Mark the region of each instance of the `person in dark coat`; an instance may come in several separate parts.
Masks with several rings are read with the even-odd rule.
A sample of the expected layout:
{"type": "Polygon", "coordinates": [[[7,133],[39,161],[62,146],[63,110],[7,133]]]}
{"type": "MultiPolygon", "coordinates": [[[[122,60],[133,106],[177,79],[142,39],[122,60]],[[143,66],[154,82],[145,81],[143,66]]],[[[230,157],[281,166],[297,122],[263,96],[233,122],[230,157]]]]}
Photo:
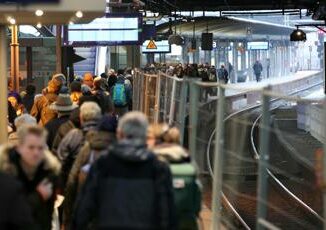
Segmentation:
{"type": "Polygon", "coordinates": [[[224,64],[223,66],[222,64],[220,69],[218,69],[217,74],[219,81],[224,84],[227,84],[229,80],[229,75],[227,69],[226,71],[224,64]]]}
{"type": "Polygon", "coordinates": [[[0,194],[0,230],[23,230],[28,229],[27,225],[28,226],[32,225],[33,221],[31,209],[26,198],[24,194],[22,185],[13,177],[2,173],[0,173],[0,187],[1,185],[0,194]]]}
{"type": "Polygon", "coordinates": [[[258,60],[257,60],[254,65],[253,68],[256,79],[257,82],[261,81],[261,74],[263,70],[263,67],[260,61],[258,60]]]}
{"type": "Polygon", "coordinates": [[[109,154],[101,158],[95,162],[90,171],[83,187],[77,200],[73,220],[72,229],[76,229],[80,230],[87,229],[90,223],[94,225],[96,229],[127,229],[131,230],[142,229],[148,229],[171,230],[176,229],[176,224],[174,200],[171,173],[167,164],[158,160],[156,156],[146,148],[146,142],[148,121],[145,115],[139,112],[131,112],[122,117],[119,122],[117,134],[118,139],[118,143],[109,149],[109,154]]]}
{"type": "Polygon", "coordinates": [[[59,128],[53,142],[51,151],[56,155],[57,155],[57,150],[63,138],[73,129],[80,129],[80,116],[79,118],[80,113],[80,109],[78,108],[76,108],[76,109],[72,111],[69,117],[69,120],[62,124],[59,128]]]}
{"type": "Polygon", "coordinates": [[[56,157],[53,154],[46,150],[46,131],[42,128],[38,126],[23,126],[18,131],[18,145],[13,147],[11,146],[2,146],[0,150],[0,171],[15,177],[23,186],[23,191],[32,210],[33,224],[29,227],[34,230],[51,230],[52,226],[52,217],[56,196],[55,192],[57,188],[57,179],[61,169],[60,164],[56,157]]]}
{"type": "Polygon", "coordinates": [[[100,120],[96,130],[90,131],[86,134],[86,141],[81,150],[78,154],[70,172],[67,183],[65,187],[64,215],[64,224],[66,229],[70,229],[71,219],[76,198],[80,191],[85,181],[90,168],[101,156],[108,155],[109,147],[114,144],[116,140],[116,136],[117,120],[115,116],[102,116],[104,117],[100,120]]]}
{"type": "Polygon", "coordinates": [[[85,142],[85,137],[87,133],[92,130],[96,130],[99,121],[102,117],[101,109],[96,103],[92,102],[85,102],[80,108],[80,115],[81,129],[72,129],[62,140],[58,147],[57,156],[62,163],[62,181],[63,185],[65,185],[72,166],[77,156],[85,142]]]}
{"type": "Polygon", "coordinates": [[[48,132],[47,144],[48,144],[49,149],[52,149],[53,142],[56,136],[61,125],[68,121],[70,116],[71,112],[78,107],[77,105],[73,103],[69,95],[70,94],[59,94],[56,101],[51,106],[50,104],[50,109],[51,109],[57,112],[58,116],[52,120],[48,122],[45,126],[48,132]]]}
{"type": "Polygon", "coordinates": [[[26,94],[23,98],[22,100],[22,104],[23,104],[28,113],[30,113],[34,103],[34,100],[35,96],[36,88],[34,85],[28,85],[26,88],[26,94]]]}

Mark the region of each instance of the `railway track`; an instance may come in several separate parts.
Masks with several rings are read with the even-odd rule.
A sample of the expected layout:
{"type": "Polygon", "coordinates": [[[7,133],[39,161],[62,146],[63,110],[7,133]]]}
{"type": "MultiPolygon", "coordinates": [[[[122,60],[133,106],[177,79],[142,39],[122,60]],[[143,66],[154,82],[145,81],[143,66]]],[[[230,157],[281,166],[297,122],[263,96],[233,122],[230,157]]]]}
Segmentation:
{"type": "MultiPolygon", "coordinates": [[[[226,216],[237,220],[237,224],[235,228],[252,229],[256,227],[257,185],[257,160],[259,157],[259,153],[257,149],[258,126],[261,116],[261,109],[259,105],[254,107],[232,114],[225,119],[226,132],[225,143],[225,155],[223,171],[224,175],[223,179],[224,181],[222,197],[225,210],[228,210],[226,216]]],[[[316,199],[310,194],[315,194],[315,191],[306,186],[312,178],[305,178],[299,177],[294,180],[296,175],[289,175],[286,173],[289,169],[289,164],[285,164],[281,167],[277,164],[272,162],[268,168],[269,180],[269,192],[267,204],[268,208],[268,215],[267,219],[275,228],[290,229],[321,229],[324,222],[323,218],[314,210],[320,210],[316,202],[312,202],[308,199],[316,199]],[[283,174],[281,179],[276,175],[283,174]],[[296,195],[300,193],[300,198],[296,195]]],[[[271,160],[283,161],[282,154],[286,150],[276,141],[277,139],[272,133],[271,138],[272,147],[271,155],[278,155],[271,160]]],[[[216,130],[214,130],[209,141],[207,152],[207,157],[209,169],[212,176],[213,148],[213,141],[216,130]]],[[[274,99],[272,103],[272,111],[284,104],[284,100],[274,99]]],[[[321,86],[318,85],[293,93],[293,95],[299,95],[304,94],[308,91],[321,86]]],[[[297,168],[296,162],[292,162],[292,167],[297,168]]],[[[228,223],[233,221],[227,220],[228,223]]]]}

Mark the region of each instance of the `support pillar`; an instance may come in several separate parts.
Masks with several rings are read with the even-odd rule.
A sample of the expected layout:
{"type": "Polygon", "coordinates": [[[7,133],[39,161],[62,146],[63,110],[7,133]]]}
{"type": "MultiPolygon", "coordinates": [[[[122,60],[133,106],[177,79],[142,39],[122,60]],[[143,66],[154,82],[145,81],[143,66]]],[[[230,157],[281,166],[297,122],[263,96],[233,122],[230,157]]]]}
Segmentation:
{"type": "Polygon", "coordinates": [[[140,46],[127,46],[127,66],[129,67],[136,68],[140,68],[141,62],[140,50],[140,46]]]}
{"type": "Polygon", "coordinates": [[[237,42],[234,42],[233,51],[233,64],[234,70],[233,79],[231,79],[232,84],[233,83],[237,83],[237,79],[238,65],[238,52],[237,48],[238,44],[237,42]]]}
{"type": "Polygon", "coordinates": [[[11,28],[11,45],[10,43],[11,51],[11,77],[12,89],[17,92],[19,92],[19,52],[18,33],[18,26],[16,25],[12,25],[11,28]]]}
{"type": "Polygon", "coordinates": [[[27,69],[26,67],[27,71],[27,85],[31,83],[32,83],[33,79],[32,80],[33,74],[33,68],[32,47],[28,46],[30,47],[26,47],[26,59],[27,69]]]}
{"type": "Polygon", "coordinates": [[[56,73],[61,73],[62,71],[62,27],[61,25],[57,25],[56,28],[56,73]]]}
{"type": "Polygon", "coordinates": [[[1,80],[0,89],[0,103],[1,107],[0,112],[0,144],[5,144],[7,141],[7,118],[8,114],[7,87],[7,52],[8,54],[7,45],[7,37],[6,28],[4,25],[0,25],[0,82],[1,80]]]}

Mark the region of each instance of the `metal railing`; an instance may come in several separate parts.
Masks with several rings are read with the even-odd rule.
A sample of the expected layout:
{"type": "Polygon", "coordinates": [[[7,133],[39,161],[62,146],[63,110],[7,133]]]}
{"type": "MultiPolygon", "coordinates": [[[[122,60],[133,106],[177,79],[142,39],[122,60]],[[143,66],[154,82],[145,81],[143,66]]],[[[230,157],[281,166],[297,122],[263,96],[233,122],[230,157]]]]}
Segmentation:
{"type": "MultiPolygon", "coordinates": [[[[258,163],[258,181],[257,208],[258,212],[256,224],[257,228],[269,226],[266,208],[268,186],[265,182],[272,166],[268,162],[270,138],[267,127],[270,121],[270,104],[272,99],[288,96],[294,92],[299,92],[310,86],[320,84],[322,77],[321,73],[313,73],[307,77],[295,79],[289,83],[282,83],[273,85],[267,91],[265,87],[253,87],[241,88],[231,85],[221,85],[217,83],[205,83],[197,79],[185,78],[181,79],[161,73],[150,75],[136,73],[136,84],[140,92],[134,92],[134,108],[142,111],[149,116],[150,120],[154,122],[166,122],[181,129],[183,143],[189,148],[191,156],[199,167],[199,172],[204,175],[212,175],[213,185],[212,207],[213,211],[213,229],[219,229],[222,220],[221,211],[222,199],[244,228],[251,229],[249,225],[226,195],[221,193],[224,181],[223,170],[225,166],[223,161],[230,148],[237,157],[241,158],[241,149],[248,139],[242,139],[240,134],[238,141],[244,143],[226,142],[226,138],[230,135],[229,127],[225,129],[225,121],[232,115],[262,107],[263,112],[259,112],[258,117],[263,119],[259,126],[259,145],[261,157],[256,156],[245,160],[258,163]],[[206,161],[206,153],[213,156],[210,162],[206,161]],[[234,147],[225,145],[238,145],[234,147]],[[214,134],[214,130],[220,130],[214,134]],[[211,162],[215,163],[212,168],[211,162]]],[[[316,217],[323,222],[324,220],[317,212],[303,201],[279,181],[284,186],[283,190],[292,196],[294,200],[316,217]]],[[[254,125],[257,126],[258,121],[254,119],[254,125]]],[[[246,131],[240,130],[234,131],[240,133],[246,131]]],[[[253,152],[258,153],[256,146],[253,152]]]]}

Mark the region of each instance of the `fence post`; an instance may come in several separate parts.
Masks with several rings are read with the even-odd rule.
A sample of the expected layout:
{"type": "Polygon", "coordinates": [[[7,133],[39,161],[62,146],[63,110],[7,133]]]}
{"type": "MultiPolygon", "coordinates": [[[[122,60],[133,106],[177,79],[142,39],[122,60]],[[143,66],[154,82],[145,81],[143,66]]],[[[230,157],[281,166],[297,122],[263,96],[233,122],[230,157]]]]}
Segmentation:
{"type": "Polygon", "coordinates": [[[260,153],[258,169],[258,188],[257,215],[256,230],[261,230],[265,228],[260,224],[260,220],[265,220],[267,216],[267,211],[268,189],[268,175],[267,170],[269,159],[269,151],[270,129],[270,96],[265,93],[269,91],[270,87],[268,87],[263,90],[263,112],[262,121],[259,127],[260,134],[259,139],[260,145],[259,150],[260,148],[260,153]]]}
{"type": "Polygon", "coordinates": [[[196,142],[197,134],[198,114],[198,107],[199,93],[199,89],[198,84],[197,86],[195,82],[191,82],[190,91],[190,114],[189,131],[190,135],[189,136],[189,147],[191,158],[191,159],[196,160],[196,142]]]}
{"type": "Polygon", "coordinates": [[[164,112],[163,119],[165,123],[167,121],[167,117],[168,101],[168,79],[165,75],[165,82],[164,97],[164,112]]]}
{"type": "Polygon", "coordinates": [[[173,79],[173,83],[172,87],[171,98],[170,110],[169,115],[169,125],[172,125],[173,124],[175,109],[175,102],[176,86],[176,81],[177,80],[173,79]]]}
{"type": "Polygon", "coordinates": [[[161,91],[160,93],[161,87],[161,83],[160,85],[161,79],[161,72],[159,72],[156,79],[156,83],[155,98],[155,107],[154,109],[155,113],[154,118],[154,122],[157,123],[159,122],[160,107],[160,103],[161,91]]]}
{"type": "MultiPolygon", "coordinates": [[[[323,121],[324,123],[322,127],[323,129],[323,151],[323,184],[325,187],[326,181],[326,145],[326,98],[324,98],[323,103],[323,121]]],[[[326,193],[324,188],[323,197],[323,216],[325,220],[326,218],[326,193]]],[[[324,223],[323,229],[326,230],[326,223],[324,223]]]]}
{"type": "Polygon", "coordinates": [[[186,114],[187,108],[186,109],[187,104],[188,92],[188,81],[185,79],[183,79],[181,91],[180,103],[179,107],[179,111],[178,122],[180,125],[180,142],[182,146],[184,143],[185,125],[186,118],[186,114]]]}
{"type": "Polygon", "coordinates": [[[221,197],[223,181],[223,176],[224,142],[224,133],[225,127],[224,123],[225,105],[225,89],[220,85],[218,89],[219,94],[216,115],[216,124],[215,145],[214,168],[213,186],[212,203],[212,214],[213,218],[212,229],[216,230],[220,229],[221,219],[221,197]]]}

